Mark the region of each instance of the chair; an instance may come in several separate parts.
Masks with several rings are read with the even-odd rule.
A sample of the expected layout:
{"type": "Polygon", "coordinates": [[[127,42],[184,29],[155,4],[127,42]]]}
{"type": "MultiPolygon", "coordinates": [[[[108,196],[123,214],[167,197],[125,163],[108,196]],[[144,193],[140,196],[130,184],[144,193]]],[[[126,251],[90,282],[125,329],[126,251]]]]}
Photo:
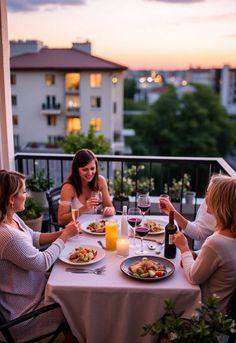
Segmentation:
{"type": "MultiPolygon", "coordinates": [[[[232,296],[229,306],[228,313],[230,318],[234,319],[235,323],[236,321],[236,289],[235,289],[232,296]]],[[[229,338],[227,342],[228,343],[234,343],[236,340],[236,333],[231,333],[229,334],[229,338]]]]}
{"type": "MultiPolygon", "coordinates": [[[[12,320],[8,321],[7,322],[0,311],[0,331],[2,334],[5,340],[4,342],[9,343],[14,343],[16,342],[12,335],[10,331],[10,328],[15,326],[18,324],[30,319],[34,317],[37,317],[46,312],[48,312],[57,308],[61,308],[59,304],[53,303],[54,304],[50,304],[26,314],[12,320]]],[[[67,323],[61,323],[55,330],[43,335],[34,338],[24,342],[27,343],[32,343],[37,342],[45,338],[50,337],[52,337],[51,338],[48,343],[54,342],[60,333],[69,330],[69,327],[67,323]]]]}
{"type": "Polygon", "coordinates": [[[60,200],[60,196],[61,186],[59,186],[57,187],[52,189],[46,192],[47,201],[48,201],[49,210],[51,221],[51,225],[53,225],[54,226],[56,231],[57,231],[62,227],[64,226],[58,224],[58,201],[60,200]]]}

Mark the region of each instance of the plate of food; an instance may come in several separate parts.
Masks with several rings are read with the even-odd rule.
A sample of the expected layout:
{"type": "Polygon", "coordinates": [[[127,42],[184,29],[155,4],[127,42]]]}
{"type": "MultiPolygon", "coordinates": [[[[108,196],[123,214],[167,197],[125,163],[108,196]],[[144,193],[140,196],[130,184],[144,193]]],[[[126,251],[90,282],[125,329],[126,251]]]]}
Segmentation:
{"type": "Polygon", "coordinates": [[[167,259],[162,257],[150,256],[135,256],[128,258],[123,261],[120,266],[121,271],[125,274],[132,278],[139,280],[146,281],[158,281],[166,278],[172,275],[175,271],[175,267],[173,263],[167,259]]]}
{"type": "Polygon", "coordinates": [[[100,220],[86,222],[82,224],[82,230],[87,233],[95,235],[105,235],[105,224],[107,220],[108,219],[98,219],[100,220]]]}
{"type": "Polygon", "coordinates": [[[101,260],[105,257],[105,251],[101,248],[97,246],[85,245],[78,245],[74,247],[67,247],[64,249],[59,257],[60,260],[68,264],[75,265],[87,265],[95,263],[101,260]]]}
{"type": "Polygon", "coordinates": [[[149,229],[149,233],[147,234],[154,235],[163,234],[165,230],[165,225],[166,227],[167,222],[160,220],[149,219],[144,221],[144,226],[148,228],[149,229]]]}

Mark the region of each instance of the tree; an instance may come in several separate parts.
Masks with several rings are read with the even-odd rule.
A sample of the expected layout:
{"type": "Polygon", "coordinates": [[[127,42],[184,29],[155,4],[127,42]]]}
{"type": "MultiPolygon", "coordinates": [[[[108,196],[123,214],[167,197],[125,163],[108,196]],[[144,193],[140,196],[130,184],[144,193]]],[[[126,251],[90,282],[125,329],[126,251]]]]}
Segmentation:
{"type": "Polygon", "coordinates": [[[61,147],[66,153],[75,153],[79,150],[83,148],[86,148],[91,150],[96,154],[107,154],[110,150],[111,145],[109,141],[107,140],[103,134],[96,134],[95,127],[91,124],[87,135],[82,133],[80,134],[70,134],[66,136],[63,140],[58,143],[61,147]]]}
{"type": "Polygon", "coordinates": [[[137,87],[135,79],[125,79],[124,82],[124,98],[126,99],[130,99],[134,100],[134,97],[136,90],[137,87]]]}
{"type": "Polygon", "coordinates": [[[208,87],[196,84],[194,92],[186,94],[180,98],[178,97],[174,87],[170,87],[168,92],[162,95],[157,102],[150,106],[150,113],[147,115],[136,117],[132,124],[136,131],[135,146],[136,153],[138,153],[137,148],[142,142],[142,153],[145,149],[151,155],[186,156],[224,156],[233,149],[236,143],[236,126],[230,119],[225,109],[221,104],[218,96],[213,90],[208,87]]]}

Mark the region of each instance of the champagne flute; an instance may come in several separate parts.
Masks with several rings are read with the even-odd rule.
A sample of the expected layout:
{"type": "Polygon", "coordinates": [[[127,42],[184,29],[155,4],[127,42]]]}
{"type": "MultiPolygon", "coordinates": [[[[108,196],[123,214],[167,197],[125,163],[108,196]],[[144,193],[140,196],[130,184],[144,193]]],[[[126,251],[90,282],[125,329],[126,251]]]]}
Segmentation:
{"type": "Polygon", "coordinates": [[[79,217],[79,209],[77,208],[71,208],[71,212],[72,218],[74,221],[77,221],[79,217]]]}
{"type": "Polygon", "coordinates": [[[130,244],[130,247],[135,247],[135,227],[141,224],[142,219],[141,218],[141,212],[139,208],[137,207],[133,207],[135,208],[129,208],[128,213],[128,217],[127,215],[128,222],[132,229],[133,235],[133,243],[130,244]]]}
{"type": "Polygon", "coordinates": [[[137,226],[135,229],[135,233],[139,236],[140,236],[141,241],[140,250],[136,250],[136,254],[138,254],[142,255],[147,253],[147,251],[143,249],[143,237],[147,235],[149,231],[150,230],[146,227],[142,226],[137,226]]]}
{"type": "Polygon", "coordinates": [[[144,219],[145,213],[149,210],[151,206],[151,202],[149,197],[148,194],[140,194],[139,196],[138,194],[137,207],[141,210],[143,217],[143,221],[144,219]]]}
{"type": "Polygon", "coordinates": [[[92,197],[96,198],[97,202],[97,204],[94,208],[94,214],[97,214],[98,207],[102,204],[102,195],[101,191],[93,191],[91,194],[92,197]]]}

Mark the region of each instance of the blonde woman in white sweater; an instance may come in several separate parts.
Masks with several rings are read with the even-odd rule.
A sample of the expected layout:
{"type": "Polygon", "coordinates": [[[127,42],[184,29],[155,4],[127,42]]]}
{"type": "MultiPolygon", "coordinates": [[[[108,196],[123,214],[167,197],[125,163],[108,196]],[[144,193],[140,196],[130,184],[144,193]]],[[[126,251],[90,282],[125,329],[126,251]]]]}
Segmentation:
{"type": "MultiPolygon", "coordinates": [[[[4,170],[0,170],[0,273],[0,303],[1,311],[7,320],[13,319],[19,316],[44,305],[44,292],[47,280],[46,272],[58,258],[64,247],[67,240],[80,232],[79,224],[72,222],[62,231],[50,233],[33,232],[15,213],[24,210],[25,201],[27,196],[25,185],[25,176],[19,173],[4,170]],[[44,251],[39,251],[39,246],[49,244],[51,245],[44,251]]],[[[61,309],[57,309],[40,316],[40,320],[36,318],[15,327],[11,331],[17,342],[23,342],[38,333],[43,334],[49,332],[52,328],[56,327],[65,320],[61,309]]],[[[73,336],[69,334],[66,338],[64,342],[74,342],[73,336]]]]}

